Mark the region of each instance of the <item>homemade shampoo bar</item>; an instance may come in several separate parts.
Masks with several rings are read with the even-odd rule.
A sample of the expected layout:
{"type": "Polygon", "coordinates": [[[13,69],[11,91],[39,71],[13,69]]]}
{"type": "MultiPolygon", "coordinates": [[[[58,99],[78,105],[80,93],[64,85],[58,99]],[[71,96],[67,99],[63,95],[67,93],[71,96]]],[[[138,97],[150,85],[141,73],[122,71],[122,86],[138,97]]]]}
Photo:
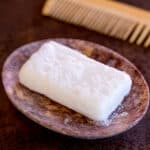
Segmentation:
{"type": "Polygon", "coordinates": [[[61,104],[71,109],[84,115],[93,120],[100,121],[106,121],[111,113],[120,105],[126,95],[128,95],[130,91],[132,82],[130,76],[126,73],[98,62],[94,60],[89,58],[77,51],[65,46],[55,42],[51,41],[46,43],[42,45],[40,49],[32,55],[22,67],[19,73],[19,79],[21,83],[29,89],[44,95],[61,104]]]}

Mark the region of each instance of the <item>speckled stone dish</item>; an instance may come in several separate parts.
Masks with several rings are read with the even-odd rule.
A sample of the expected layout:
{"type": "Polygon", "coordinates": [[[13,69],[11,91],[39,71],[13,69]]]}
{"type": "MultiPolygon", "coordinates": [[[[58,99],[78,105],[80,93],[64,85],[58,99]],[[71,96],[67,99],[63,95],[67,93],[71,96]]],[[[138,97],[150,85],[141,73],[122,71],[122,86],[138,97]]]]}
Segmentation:
{"type": "Polygon", "coordinates": [[[129,129],[139,122],[147,111],[149,104],[149,91],[148,86],[142,75],[133,64],[126,59],[115,52],[107,48],[100,45],[85,41],[70,39],[49,39],[47,40],[30,43],[15,50],[7,59],[3,67],[2,76],[3,83],[5,90],[7,94],[14,106],[26,116],[37,123],[47,128],[60,133],[78,138],[93,139],[103,138],[113,136],[123,132],[129,129]],[[80,52],[94,59],[103,63],[114,67],[120,70],[127,72],[131,76],[133,83],[132,89],[129,95],[124,100],[121,106],[121,109],[117,109],[110,117],[111,123],[107,126],[101,125],[63,106],[56,103],[42,95],[31,91],[19,83],[18,76],[19,69],[32,54],[39,49],[39,48],[45,41],[53,40],[66,45],[72,48],[78,49],[80,52]]]}

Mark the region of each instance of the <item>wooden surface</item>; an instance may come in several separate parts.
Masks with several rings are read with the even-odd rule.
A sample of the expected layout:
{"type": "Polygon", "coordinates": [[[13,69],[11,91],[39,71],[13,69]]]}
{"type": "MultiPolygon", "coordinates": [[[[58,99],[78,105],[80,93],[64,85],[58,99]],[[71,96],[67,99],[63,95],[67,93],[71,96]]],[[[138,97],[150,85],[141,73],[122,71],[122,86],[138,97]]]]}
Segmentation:
{"type": "MultiPolygon", "coordinates": [[[[50,18],[41,16],[40,10],[45,0],[1,0],[0,3],[0,71],[2,68],[2,64],[8,55],[16,48],[26,43],[33,41],[47,38],[66,37],[76,38],[83,39],[99,43],[109,47],[117,51],[126,57],[134,63],[141,71],[150,85],[150,48],[146,49],[133,45],[111,38],[101,35],[95,32],[89,31],[85,29],[63,23],[50,18]]],[[[0,150],[21,150],[28,150],[32,149],[41,150],[49,150],[47,149],[56,150],[100,150],[129,150],[150,150],[150,110],[141,122],[136,126],[132,129],[127,132],[117,136],[108,139],[98,140],[91,140],[91,141],[76,139],[68,137],[55,133],[44,128],[31,121],[15,109],[7,97],[2,86],[2,83],[0,83],[0,150]]],[[[150,9],[150,4],[149,0],[136,0],[132,1],[128,0],[124,0],[124,2],[129,2],[135,5],[140,6],[146,9],[150,9]]]]}

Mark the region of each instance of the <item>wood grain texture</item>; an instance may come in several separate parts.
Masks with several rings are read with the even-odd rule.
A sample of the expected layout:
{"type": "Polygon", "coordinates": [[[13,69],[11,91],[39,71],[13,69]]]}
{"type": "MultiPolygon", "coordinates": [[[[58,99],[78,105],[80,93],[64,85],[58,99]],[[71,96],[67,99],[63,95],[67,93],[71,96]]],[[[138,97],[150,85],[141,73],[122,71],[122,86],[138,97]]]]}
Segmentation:
{"type": "MultiPolygon", "coordinates": [[[[131,45],[126,42],[124,42],[81,28],[72,25],[66,24],[50,18],[41,16],[41,8],[45,1],[43,0],[38,0],[34,1],[28,0],[1,0],[0,3],[0,45],[0,70],[2,70],[2,66],[6,58],[13,50],[22,45],[30,42],[42,39],[51,38],[56,38],[61,37],[82,39],[92,41],[104,45],[111,48],[120,53],[134,63],[140,70],[144,75],[149,85],[150,85],[150,49],[144,49],[135,45],[131,45]]],[[[117,136],[108,139],[98,140],[91,140],[91,141],[75,139],[64,136],[61,135],[43,128],[25,117],[20,112],[16,110],[9,100],[4,91],[1,80],[0,81],[0,150],[34,150],[32,149],[41,150],[78,150],[100,150],[98,149],[107,150],[149,150],[150,148],[150,109],[142,121],[137,125],[133,128],[127,132],[117,136]]],[[[149,10],[150,8],[150,4],[149,0],[131,0],[121,0],[137,6],[145,8],[149,10]]]]}
{"type": "Polygon", "coordinates": [[[78,50],[83,53],[88,55],[92,58],[103,63],[111,66],[123,71],[127,72],[131,76],[133,84],[130,94],[125,98],[122,104],[122,109],[114,111],[113,115],[108,119],[112,120],[109,126],[104,126],[97,123],[63,106],[56,103],[42,95],[31,91],[20,84],[18,78],[19,71],[21,67],[28,59],[32,54],[38,50],[43,43],[48,40],[43,41],[35,42],[26,45],[19,48],[10,55],[7,59],[4,65],[2,73],[3,84],[8,95],[8,96],[15,107],[28,117],[39,124],[47,128],[60,133],[71,136],[86,139],[95,139],[109,137],[120,133],[125,131],[129,129],[135,125],[139,122],[146,112],[149,105],[149,91],[148,86],[140,72],[136,69],[137,68],[124,58],[118,54],[109,49],[99,45],[89,42],[80,40],[66,39],[53,39],[56,41],[78,50]]]}

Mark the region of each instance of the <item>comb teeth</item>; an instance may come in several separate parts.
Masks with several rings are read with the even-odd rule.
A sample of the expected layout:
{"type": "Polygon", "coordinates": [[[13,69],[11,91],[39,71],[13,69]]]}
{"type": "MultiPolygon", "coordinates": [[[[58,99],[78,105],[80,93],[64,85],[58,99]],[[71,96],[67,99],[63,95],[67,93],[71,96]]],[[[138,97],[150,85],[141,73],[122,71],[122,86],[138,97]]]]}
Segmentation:
{"type": "Polygon", "coordinates": [[[144,40],[145,40],[149,33],[150,29],[149,27],[145,27],[142,32],[138,39],[137,38],[137,43],[136,41],[137,45],[138,45],[142,44],[144,40]]]}
{"type": "Polygon", "coordinates": [[[144,25],[142,24],[138,24],[132,35],[129,40],[130,44],[131,43],[135,42],[137,38],[142,31],[144,27],[144,25]]]}
{"type": "Polygon", "coordinates": [[[81,1],[77,0],[47,0],[46,4],[43,10],[43,14],[46,15],[51,16],[58,19],[81,26],[94,30],[107,35],[115,37],[120,39],[125,40],[129,39],[130,44],[135,42],[138,45],[144,44],[144,47],[148,47],[150,44],[150,24],[149,20],[142,20],[141,22],[141,18],[135,17],[131,15],[123,13],[119,10],[112,9],[108,7],[104,7],[100,5],[95,5],[87,2],[88,0],[81,1]]]}
{"type": "Polygon", "coordinates": [[[144,44],[144,47],[148,47],[150,44],[150,34],[144,44]]]}

